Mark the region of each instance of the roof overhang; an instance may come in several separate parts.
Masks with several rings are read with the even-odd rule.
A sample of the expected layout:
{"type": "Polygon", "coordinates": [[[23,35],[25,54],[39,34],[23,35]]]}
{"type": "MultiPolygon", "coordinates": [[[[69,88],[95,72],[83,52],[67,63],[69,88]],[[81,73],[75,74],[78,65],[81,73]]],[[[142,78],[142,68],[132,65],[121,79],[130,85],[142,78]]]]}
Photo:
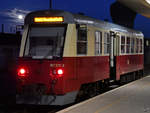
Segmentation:
{"type": "Polygon", "coordinates": [[[136,12],[140,14],[149,18],[150,18],[150,0],[116,0],[120,2],[120,3],[124,3],[123,4],[131,9],[136,12]]]}

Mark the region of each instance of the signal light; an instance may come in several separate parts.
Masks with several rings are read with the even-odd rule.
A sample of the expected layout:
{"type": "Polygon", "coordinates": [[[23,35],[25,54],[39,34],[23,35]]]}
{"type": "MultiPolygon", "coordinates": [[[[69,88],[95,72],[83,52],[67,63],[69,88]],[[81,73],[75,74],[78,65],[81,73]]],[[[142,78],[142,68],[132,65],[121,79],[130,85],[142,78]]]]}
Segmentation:
{"type": "Polygon", "coordinates": [[[63,73],[64,75],[64,70],[62,69],[54,69],[52,72],[54,73],[51,73],[57,77],[62,77],[63,73]]]}
{"type": "Polygon", "coordinates": [[[18,71],[18,76],[25,77],[27,74],[27,70],[23,68],[20,68],[18,71]]]}
{"type": "Polygon", "coordinates": [[[58,75],[62,75],[64,73],[62,69],[58,69],[57,71],[58,75]]]}

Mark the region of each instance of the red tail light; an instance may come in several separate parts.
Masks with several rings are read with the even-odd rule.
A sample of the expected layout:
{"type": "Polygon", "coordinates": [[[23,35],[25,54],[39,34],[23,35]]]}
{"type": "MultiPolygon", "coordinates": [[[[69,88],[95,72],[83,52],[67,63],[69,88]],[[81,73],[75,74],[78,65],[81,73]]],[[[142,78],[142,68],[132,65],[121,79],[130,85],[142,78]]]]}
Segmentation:
{"type": "Polygon", "coordinates": [[[64,70],[62,69],[54,69],[52,74],[58,77],[62,77],[63,73],[64,75],[64,70]]]}
{"type": "Polygon", "coordinates": [[[27,74],[27,70],[24,68],[20,68],[18,71],[18,76],[25,77],[27,74]]]}
{"type": "Polygon", "coordinates": [[[63,69],[58,69],[57,71],[58,75],[60,75],[64,74],[64,73],[63,69]]]}

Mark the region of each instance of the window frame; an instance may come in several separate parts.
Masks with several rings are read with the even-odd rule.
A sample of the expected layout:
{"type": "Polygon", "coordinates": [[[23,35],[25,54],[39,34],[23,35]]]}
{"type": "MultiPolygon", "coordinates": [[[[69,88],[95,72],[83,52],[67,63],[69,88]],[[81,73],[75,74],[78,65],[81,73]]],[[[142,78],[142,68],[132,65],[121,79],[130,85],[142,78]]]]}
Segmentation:
{"type": "Polygon", "coordinates": [[[126,36],[126,46],[125,44],[126,48],[126,54],[131,54],[131,37],[130,36],[126,36]],[[128,40],[129,38],[129,42],[128,44],[128,40]],[[129,52],[128,50],[129,48],[129,52]]]}
{"type": "Polygon", "coordinates": [[[121,35],[120,38],[120,53],[121,55],[125,55],[126,53],[126,36],[125,35],[121,35]],[[122,40],[123,38],[121,37],[124,37],[124,43],[122,45],[122,40]],[[122,46],[124,46],[124,52],[122,52],[122,46]]]}
{"type": "Polygon", "coordinates": [[[110,53],[110,40],[111,42],[110,37],[110,33],[106,32],[104,32],[104,39],[103,43],[104,49],[104,55],[109,55],[110,53]]]}
{"type": "Polygon", "coordinates": [[[143,54],[144,52],[144,43],[143,45],[144,41],[143,38],[140,38],[138,39],[142,41],[142,42],[139,41],[139,50],[139,54],[143,54]],[[140,44],[141,43],[141,46],[140,44]],[[141,50],[143,51],[140,51],[141,50]]]}
{"type": "MultiPolygon", "coordinates": [[[[88,37],[87,30],[87,26],[83,26],[82,28],[81,24],[79,28],[78,26],[77,33],[77,43],[76,41],[77,45],[77,56],[84,56],[88,54],[88,37]],[[79,50],[78,46],[79,48],[79,44],[82,44],[80,45],[84,44],[85,44],[85,53],[81,53],[81,51],[79,52],[78,48],[79,50]],[[79,40],[83,38],[79,37],[81,35],[79,33],[83,30],[85,30],[85,35],[86,33],[85,39],[87,40],[79,40]],[[81,31],[81,29],[82,29],[82,30],[81,31]]],[[[82,46],[80,46],[80,47],[81,47],[82,46]]]]}
{"type": "Polygon", "coordinates": [[[56,58],[58,57],[51,58],[53,59],[49,58],[36,58],[30,57],[35,60],[44,59],[49,60],[62,59],[63,58],[64,48],[65,41],[66,37],[67,30],[68,28],[68,24],[56,24],[58,25],[54,24],[55,25],[51,24],[48,24],[44,25],[46,24],[39,25],[33,24],[29,26],[25,40],[25,43],[23,51],[23,57],[27,57],[27,58],[31,56],[26,56],[27,53],[28,55],[29,50],[29,46],[31,46],[26,44],[30,42],[27,41],[30,41],[30,37],[31,29],[34,28],[44,28],[48,27],[46,28],[51,27],[64,27],[64,32],[63,37],[64,35],[63,43],[60,55],[60,57],[56,58]]]}
{"type": "Polygon", "coordinates": [[[95,55],[99,56],[98,55],[102,55],[102,45],[104,44],[102,43],[102,31],[98,31],[99,30],[95,31],[95,55]],[[98,42],[97,42],[97,38],[98,38],[98,42]],[[99,33],[97,34],[97,33],[99,33]],[[97,36],[99,36],[97,37],[97,36]],[[98,47],[98,48],[97,47],[98,47]],[[97,50],[98,49],[98,50],[97,50]]]}

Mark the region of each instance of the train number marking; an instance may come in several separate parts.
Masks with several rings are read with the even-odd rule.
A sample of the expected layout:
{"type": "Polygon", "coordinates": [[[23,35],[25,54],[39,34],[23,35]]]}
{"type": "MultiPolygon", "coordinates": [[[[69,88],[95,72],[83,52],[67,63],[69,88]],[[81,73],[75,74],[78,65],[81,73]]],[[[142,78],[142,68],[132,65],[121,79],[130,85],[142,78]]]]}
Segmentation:
{"type": "Polygon", "coordinates": [[[62,64],[50,64],[50,67],[64,67],[66,65],[62,64]]]}

